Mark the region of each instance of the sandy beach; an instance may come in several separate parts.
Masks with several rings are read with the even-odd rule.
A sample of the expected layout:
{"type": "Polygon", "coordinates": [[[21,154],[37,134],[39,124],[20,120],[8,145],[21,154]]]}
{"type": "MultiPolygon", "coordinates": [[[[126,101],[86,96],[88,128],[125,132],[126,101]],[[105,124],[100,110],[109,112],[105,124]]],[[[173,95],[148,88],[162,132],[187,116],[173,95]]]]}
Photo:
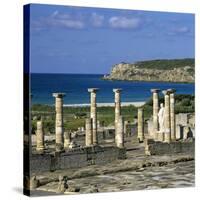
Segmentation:
{"type": "MultiPolygon", "coordinates": [[[[128,106],[133,105],[137,107],[139,107],[145,104],[145,102],[121,102],[121,106],[128,106]]],[[[88,107],[91,105],[89,104],[65,104],[62,106],[67,107],[88,107]]],[[[97,103],[97,106],[100,107],[108,107],[106,106],[114,107],[115,104],[113,103],[97,103]]]]}

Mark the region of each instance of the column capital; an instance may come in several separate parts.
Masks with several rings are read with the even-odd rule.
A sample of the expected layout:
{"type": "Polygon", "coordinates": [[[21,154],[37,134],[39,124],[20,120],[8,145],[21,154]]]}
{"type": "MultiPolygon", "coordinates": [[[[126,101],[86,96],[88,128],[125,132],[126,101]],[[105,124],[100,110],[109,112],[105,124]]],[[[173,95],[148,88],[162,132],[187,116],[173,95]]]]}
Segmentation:
{"type": "Polygon", "coordinates": [[[171,88],[166,90],[171,94],[176,92],[176,90],[171,88]]]}
{"type": "Polygon", "coordinates": [[[152,94],[153,93],[157,93],[161,91],[160,89],[151,89],[152,94]]]}
{"type": "Polygon", "coordinates": [[[65,95],[65,93],[53,93],[53,95],[52,93],[53,97],[58,98],[63,98],[65,95]]]}
{"type": "Polygon", "coordinates": [[[96,93],[99,89],[100,88],[88,88],[88,92],[92,93],[96,93]]]}
{"type": "Polygon", "coordinates": [[[122,90],[121,88],[117,88],[113,89],[114,94],[116,92],[120,93],[122,90]]]}
{"type": "Polygon", "coordinates": [[[165,95],[169,95],[170,94],[168,90],[164,90],[161,92],[165,95]]]}

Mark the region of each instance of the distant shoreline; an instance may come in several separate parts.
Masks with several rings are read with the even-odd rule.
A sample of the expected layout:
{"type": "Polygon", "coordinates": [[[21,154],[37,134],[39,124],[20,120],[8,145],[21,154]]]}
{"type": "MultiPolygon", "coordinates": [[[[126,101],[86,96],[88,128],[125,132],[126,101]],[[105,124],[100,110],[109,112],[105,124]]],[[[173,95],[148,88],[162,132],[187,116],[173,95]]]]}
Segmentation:
{"type": "MultiPolygon", "coordinates": [[[[138,107],[142,106],[147,102],[143,101],[140,101],[142,102],[121,102],[121,106],[128,106],[132,105],[138,107]]],[[[62,105],[65,107],[88,107],[91,105],[88,103],[84,104],[66,104],[62,105]]],[[[97,106],[100,107],[114,107],[115,105],[115,103],[97,103],[97,106]]]]}
{"type": "MultiPolygon", "coordinates": [[[[147,102],[143,101],[140,101],[136,102],[121,102],[121,105],[122,107],[127,106],[133,106],[138,107],[142,106],[147,102]]],[[[80,104],[63,104],[63,107],[70,107],[77,108],[86,107],[90,107],[90,103],[84,103],[80,104]]],[[[97,103],[97,107],[114,107],[115,105],[115,103],[97,103]]],[[[56,106],[54,104],[50,104],[36,103],[37,104],[33,103],[33,105],[43,105],[52,107],[56,106]]]]}

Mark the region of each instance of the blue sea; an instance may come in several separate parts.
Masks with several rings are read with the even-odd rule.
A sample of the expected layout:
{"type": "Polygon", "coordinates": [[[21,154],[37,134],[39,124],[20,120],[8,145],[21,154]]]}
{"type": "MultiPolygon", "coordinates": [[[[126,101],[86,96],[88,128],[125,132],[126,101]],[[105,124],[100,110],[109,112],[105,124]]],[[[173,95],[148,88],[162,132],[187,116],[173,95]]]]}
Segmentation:
{"type": "Polygon", "coordinates": [[[64,100],[64,104],[87,104],[90,100],[90,96],[87,90],[89,88],[99,88],[97,95],[97,103],[114,103],[114,97],[113,88],[119,88],[123,89],[121,96],[122,102],[140,102],[148,100],[151,96],[150,89],[155,88],[165,89],[172,88],[176,89],[178,94],[194,94],[194,90],[195,88],[194,84],[176,83],[152,82],[143,82],[133,81],[135,82],[127,81],[113,81],[103,80],[100,78],[104,75],[75,74],[31,74],[31,83],[32,103],[34,104],[38,103],[43,104],[53,105],[55,100],[51,93],[58,92],[66,93],[64,100]]]}

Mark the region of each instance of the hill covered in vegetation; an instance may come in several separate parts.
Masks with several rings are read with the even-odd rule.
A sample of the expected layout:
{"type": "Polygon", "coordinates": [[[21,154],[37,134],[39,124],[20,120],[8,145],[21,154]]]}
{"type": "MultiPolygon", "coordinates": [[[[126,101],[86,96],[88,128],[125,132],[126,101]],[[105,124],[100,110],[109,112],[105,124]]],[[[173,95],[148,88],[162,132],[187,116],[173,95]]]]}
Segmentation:
{"type": "Polygon", "coordinates": [[[134,63],[134,64],[122,62],[122,63],[114,65],[111,70],[111,74],[104,76],[104,79],[109,80],[119,80],[140,81],[152,81],[173,82],[187,82],[189,83],[194,82],[195,76],[195,60],[191,58],[188,58],[184,59],[172,59],[170,60],[166,59],[160,60],[156,60],[142,61],[134,63]]]}

